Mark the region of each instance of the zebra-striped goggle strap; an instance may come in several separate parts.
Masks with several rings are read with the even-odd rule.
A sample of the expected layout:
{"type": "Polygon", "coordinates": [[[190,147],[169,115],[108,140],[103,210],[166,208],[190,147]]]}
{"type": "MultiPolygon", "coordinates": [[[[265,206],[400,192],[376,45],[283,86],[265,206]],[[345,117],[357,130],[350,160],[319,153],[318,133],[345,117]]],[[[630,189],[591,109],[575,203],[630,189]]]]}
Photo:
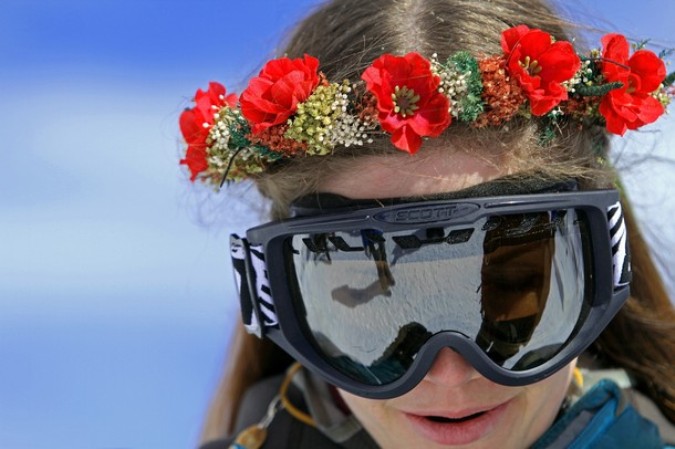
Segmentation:
{"type": "Polygon", "coordinates": [[[517,385],[534,382],[554,372],[590,345],[627,298],[630,267],[625,227],[616,190],[506,196],[463,200],[417,202],[323,214],[272,223],[248,230],[246,239],[232,235],[231,245],[236,284],[240,294],[243,320],[248,332],[267,336],[331,382],[354,393],[371,397],[389,397],[404,393],[422,378],[440,347],[449,346],[462,354],[482,375],[502,384],[517,385]]]}

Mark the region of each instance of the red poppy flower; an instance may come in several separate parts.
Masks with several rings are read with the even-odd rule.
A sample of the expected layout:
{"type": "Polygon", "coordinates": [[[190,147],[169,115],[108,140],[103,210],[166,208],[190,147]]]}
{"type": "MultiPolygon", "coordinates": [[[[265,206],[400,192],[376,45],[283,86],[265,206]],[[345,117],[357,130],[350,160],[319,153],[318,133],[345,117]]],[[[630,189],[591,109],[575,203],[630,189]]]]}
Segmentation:
{"type": "Polygon", "coordinates": [[[666,68],[664,62],[655,54],[648,50],[639,50],[629,57],[630,45],[623,35],[613,33],[604,36],[601,41],[603,45],[601,72],[607,82],[621,82],[623,87],[611,91],[603,97],[598,110],[605,118],[608,131],[612,133],[622,135],[629,129],[634,130],[646,124],[653,122],[664,113],[665,109],[661,103],[655,98],[651,94],[657,90],[666,77],[666,68]]]}
{"type": "Polygon", "coordinates": [[[530,102],[531,112],[538,116],[544,115],[550,111],[562,101],[568,98],[567,90],[561,83],[570,80],[581,67],[581,62],[572,45],[565,41],[558,41],[554,42],[551,35],[538,29],[531,30],[525,24],[505,30],[502,34],[501,44],[507,60],[508,73],[516,79],[530,102]]]}
{"type": "Polygon", "coordinates": [[[210,82],[209,87],[207,91],[197,90],[194,100],[198,109],[202,111],[205,116],[210,114],[211,119],[209,123],[213,123],[214,114],[218,112],[222,107],[227,106],[234,108],[237,102],[237,94],[231,94],[227,95],[226,89],[222,84],[215,82],[210,82]]]}
{"type": "Polygon", "coordinates": [[[319,83],[318,68],[319,60],[306,54],[303,58],[292,59],[282,58],[270,61],[262,69],[258,77],[253,78],[246,89],[242,94],[240,100],[242,114],[252,126],[252,133],[257,134],[270,127],[284,123],[297,110],[297,104],[306,100],[319,83]]]}
{"type": "Polygon", "coordinates": [[[388,54],[383,55],[364,71],[362,78],[366,83],[367,90],[377,98],[378,119],[382,128],[392,134],[391,141],[395,147],[413,154],[418,150],[422,142],[421,136],[439,136],[449,125],[452,119],[449,112],[450,102],[446,96],[438,92],[440,78],[431,72],[430,62],[417,53],[410,53],[401,57],[388,54]]]}
{"type": "Polygon", "coordinates": [[[198,175],[200,173],[208,169],[206,145],[189,145],[184,158],[180,160],[180,164],[187,166],[191,174],[190,180],[194,182],[198,175]]]}
{"type": "Polygon", "coordinates": [[[179,123],[182,135],[188,145],[185,158],[180,160],[180,164],[187,165],[191,173],[191,180],[194,181],[199,173],[208,169],[207,156],[207,139],[211,128],[219,111],[226,106],[235,107],[237,100],[236,94],[228,95],[224,86],[215,82],[211,82],[207,91],[198,89],[195,95],[195,107],[184,111],[180,116],[179,123]]]}

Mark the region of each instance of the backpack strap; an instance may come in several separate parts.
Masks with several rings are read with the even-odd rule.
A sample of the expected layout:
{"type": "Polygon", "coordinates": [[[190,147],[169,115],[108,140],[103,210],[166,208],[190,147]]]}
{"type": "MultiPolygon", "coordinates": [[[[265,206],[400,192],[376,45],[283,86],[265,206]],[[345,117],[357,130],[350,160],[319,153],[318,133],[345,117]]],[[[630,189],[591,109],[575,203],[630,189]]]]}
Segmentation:
{"type": "MultiPolygon", "coordinates": [[[[234,436],[206,443],[199,449],[239,449],[235,443],[238,437],[249,428],[261,422],[265,417],[271,404],[276,400],[287,376],[279,375],[264,380],[254,385],[246,391],[237,415],[234,436]]],[[[277,412],[269,423],[266,437],[260,449],[286,449],[290,447],[297,449],[342,449],[344,447],[333,442],[314,427],[297,419],[284,407],[277,412]]],[[[287,400],[303,413],[307,411],[302,392],[290,383],[286,393],[287,400]]]]}

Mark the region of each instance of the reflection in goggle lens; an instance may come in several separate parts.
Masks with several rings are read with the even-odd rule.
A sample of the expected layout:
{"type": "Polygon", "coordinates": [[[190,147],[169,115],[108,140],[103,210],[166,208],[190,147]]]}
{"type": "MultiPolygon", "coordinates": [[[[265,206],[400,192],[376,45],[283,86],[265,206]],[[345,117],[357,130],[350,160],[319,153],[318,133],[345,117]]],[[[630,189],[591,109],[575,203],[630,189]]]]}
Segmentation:
{"type": "Polygon", "coordinates": [[[371,385],[389,384],[404,374],[425,342],[439,332],[453,332],[471,339],[499,366],[516,371],[532,368],[549,360],[567,342],[584,313],[586,263],[586,230],[582,213],[571,209],[535,213],[495,216],[478,220],[472,226],[427,228],[403,231],[387,232],[372,229],[313,234],[297,234],[286,242],[286,255],[291,267],[291,284],[297,314],[304,318],[305,334],[328,362],[353,379],[371,385]]]}

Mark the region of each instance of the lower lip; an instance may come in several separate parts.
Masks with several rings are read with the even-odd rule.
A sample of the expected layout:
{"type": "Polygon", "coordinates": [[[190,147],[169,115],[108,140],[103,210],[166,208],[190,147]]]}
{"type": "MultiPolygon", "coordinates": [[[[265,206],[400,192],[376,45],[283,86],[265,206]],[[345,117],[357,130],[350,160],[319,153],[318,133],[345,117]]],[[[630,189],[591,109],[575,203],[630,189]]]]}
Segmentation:
{"type": "Polygon", "coordinates": [[[454,422],[446,423],[433,421],[423,416],[411,414],[405,414],[408,421],[412,426],[414,432],[427,439],[443,445],[460,445],[469,444],[479,440],[490,434],[504,415],[510,401],[485,412],[481,415],[463,422],[454,422]]]}

